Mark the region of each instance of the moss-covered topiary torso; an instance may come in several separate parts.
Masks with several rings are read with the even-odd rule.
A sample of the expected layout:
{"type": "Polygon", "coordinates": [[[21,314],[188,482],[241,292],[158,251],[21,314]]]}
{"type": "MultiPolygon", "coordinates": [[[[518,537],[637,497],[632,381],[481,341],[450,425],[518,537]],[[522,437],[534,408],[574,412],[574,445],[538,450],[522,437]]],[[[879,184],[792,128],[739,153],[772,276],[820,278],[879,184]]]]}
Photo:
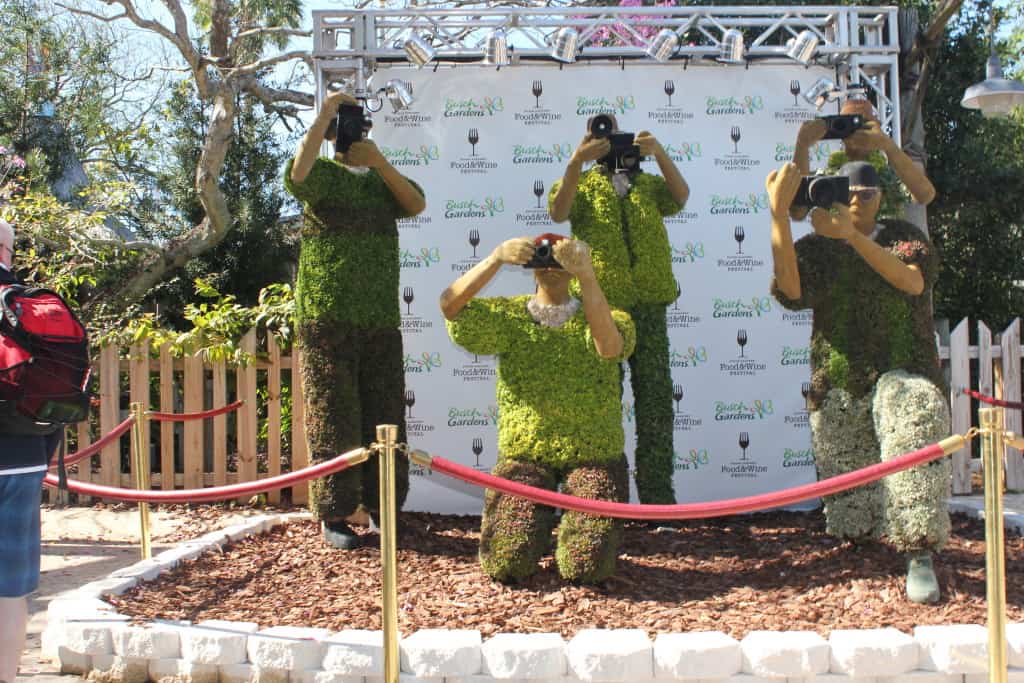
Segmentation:
{"type": "Polygon", "coordinates": [[[613,318],[624,340],[623,351],[619,359],[602,359],[596,352],[582,308],[560,328],[545,327],[534,321],[527,308],[528,296],[474,299],[447,326],[453,341],[472,353],[499,356],[497,390],[499,451],[503,459],[541,463],[561,472],[583,465],[615,462],[622,456],[624,437],[621,416],[618,361],[632,353],[636,341],[631,317],[620,311],[612,311],[613,318]]]}
{"type": "Polygon", "coordinates": [[[880,376],[891,370],[899,369],[928,378],[941,387],[943,383],[934,338],[933,321],[928,294],[937,277],[938,258],[933,245],[923,232],[906,221],[887,220],[874,241],[905,262],[919,266],[925,282],[925,291],[918,297],[903,293],[884,280],[846,242],[812,234],[797,240],[796,247],[802,297],[797,300],[787,299],[773,282],[773,294],[783,306],[792,310],[812,308],[814,312],[811,346],[812,383],[809,399],[812,408],[817,409],[831,388],[844,389],[856,400],[871,392],[880,376]]]}
{"type": "Polygon", "coordinates": [[[331,159],[318,158],[305,181],[296,185],[291,178],[292,161],[285,168],[285,186],[305,206],[296,290],[297,320],[311,319],[347,322],[362,328],[398,327],[400,321],[399,288],[399,240],[396,220],[406,216],[377,171],[360,174],[331,159]]]}
{"type": "MultiPolygon", "coordinates": [[[[677,297],[677,291],[671,265],[671,248],[662,217],[677,213],[683,208],[673,198],[663,177],[640,172],[632,180],[632,188],[624,198],[618,196],[606,171],[600,166],[595,166],[581,175],[569,216],[572,228],[572,236],[587,242],[592,247],[595,274],[610,305],[628,311],[636,304],[669,304],[677,297]]],[[[551,189],[549,200],[553,201],[562,183],[558,180],[551,189]]]]}

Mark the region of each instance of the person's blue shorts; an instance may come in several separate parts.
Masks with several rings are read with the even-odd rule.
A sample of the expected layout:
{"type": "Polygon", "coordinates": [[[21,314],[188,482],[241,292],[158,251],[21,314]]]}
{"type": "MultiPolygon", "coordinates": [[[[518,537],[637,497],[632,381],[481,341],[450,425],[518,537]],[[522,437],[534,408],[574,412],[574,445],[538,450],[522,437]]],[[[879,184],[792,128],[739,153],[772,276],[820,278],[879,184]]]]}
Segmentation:
{"type": "Polygon", "coordinates": [[[36,590],[39,584],[41,543],[40,524],[41,487],[45,471],[18,474],[0,475],[0,597],[11,598],[24,596],[36,590]]]}

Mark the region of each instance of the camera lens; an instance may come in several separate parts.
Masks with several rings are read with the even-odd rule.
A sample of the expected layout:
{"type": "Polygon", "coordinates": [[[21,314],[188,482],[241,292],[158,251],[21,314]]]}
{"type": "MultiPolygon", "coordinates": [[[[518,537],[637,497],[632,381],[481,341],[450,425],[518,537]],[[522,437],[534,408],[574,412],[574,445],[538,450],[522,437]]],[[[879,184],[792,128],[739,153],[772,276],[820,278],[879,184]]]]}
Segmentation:
{"type": "Polygon", "coordinates": [[[596,138],[603,138],[607,137],[611,134],[613,127],[613,122],[610,116],[603,114],[594,117],[591,123],[590,130],[591,135],[596,138]]]}
{"type": "Polygon", "coordinates": [[[544,240],[536,247],[535,252],[536,258],[542,261],[550,259],[552,254],[552,248],[548,240],[544,240]]]}
{"type": "Polygon", "coordinates": [[[826,208],[830,208],[836,199],[836,189],[833,184],[828,178],[819,178],[811,181],[808,188],[808,196],[812,206],[826,208]]]}
{"type": "Polygon", "coordinates": [[[638,152],[633,149],[622,154],[619,159],[619,163],[620,167],[626,170],[633,170],[639,167],[640,161],[640,156],[638,152]]]}

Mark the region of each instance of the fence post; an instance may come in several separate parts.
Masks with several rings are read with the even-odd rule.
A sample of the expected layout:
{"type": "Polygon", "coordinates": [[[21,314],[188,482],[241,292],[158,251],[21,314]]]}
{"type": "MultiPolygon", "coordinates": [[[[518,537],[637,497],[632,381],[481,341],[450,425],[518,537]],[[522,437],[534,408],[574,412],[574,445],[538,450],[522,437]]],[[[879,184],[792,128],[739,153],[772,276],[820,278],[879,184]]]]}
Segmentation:
{"type": "MultiPolygon", "coordinates": [[[[204,484],[204,441],[203,436],[204,420],[189,420],[184,423],[183,457],[184,485],[186,489],[202,488],[204,484]]],[[[204,410],[205,378],[204,363],[201,355],[188,353],[184,358],[184,412],[200,412],[204,410]]]]}
{"type": "MultiPolygon", "coordinates": [[[[255,362],[250,362],[244,367],[237,368],[236,374],[238,398],[245,402],[238,411],[237,425],[238,459],[237,466],[238,482],[258,480],[257,455],[258,430],[257,375],[255,362]]],[[[243,336],[240,344],[241,350],[247,354],[254,355],[256,351],[256,329],[251,329],[243,336]]],[[[243,504],[248,502],[248,497],[238,500],[243,504]]]]}
{"type": "Polygon", "coordinates": [[[1002,455],[1004,451],[1003,412],[1001,408],[982,408],[978,411],[981,431],[984,478],[986,559],[986,584],[989,674],[989,683],[1006,683],[1007,675],[1004,526],[1002,493],[1002,455]]]}
{"type": "MultiPolygon", "coordinates": [[[[267,335],[267,344],[269,360],[269,366],[267,372],[267,391],[268,395],[267,410],[267,442],[268,476],[273,477],[281,474],[281,350],[272,332],[268,330],[267,335]]],[[[275,504],[280,503],[281,495],[280,489],[276,489],[267,493],[269,502],[275,504]]]]}
{"type": "MultiPolygon", "coordinates": [[[[174,432],[176,423],[170,422],[164,422],[159,424],[160,436],[161,488],[165,490],[171,490],[175,488],[175,451],[174,432]]],[[[170,342],[162,344],[159,350],[160,395],[159,402],[161,412],[170,413],[175,412],[174,399],[174,386],[175,382],[174,363],[170,348],[170,342]]]]}
{"type": "MultiPolygon", "coordinates": [[[[291,434],[291,470],[295,471],[308,466],[308,451],[304,425],[304,396],[301,373],[301,358],[298,345],[293,343],[291,358],[292,429],[291,434]]],[[[304,482],[292,487],[292,504],[305,504],[308,500],[308,483],[304,482]]]]}
{"type": "MultiPolygon", "coordinates": [[[[958,323],[950,336],[950,403],[952,415],[952,433],[966,433],[971,425],[970,398],[962,392],[964,388],[970,388],[970,370],[968,320],[965,318],[958,323]]],[[[969,466],[970,455],[969,444],[952,455],[952,494],[971,494],[971,479],[969,466]]]]}
{"type": "MultiPolygon", "coordinates": [[[[1021,402],[1021,348],[1020,319],[1015,319],[1001,335],[1001,360],[1004,391],[1003,399],[1012,402],[1021,402]]],[[[1007,489],[1013,491],[1024,490],[1024,461],[1020,451],[1015,448],[1007,448],[1005,452],[1006,464],[1006,481],[1007,489]]],[[[1011,410],[1006,413],[1006,429],[1020,434],[1023,428],[1020,410],[1011,410]]]]}

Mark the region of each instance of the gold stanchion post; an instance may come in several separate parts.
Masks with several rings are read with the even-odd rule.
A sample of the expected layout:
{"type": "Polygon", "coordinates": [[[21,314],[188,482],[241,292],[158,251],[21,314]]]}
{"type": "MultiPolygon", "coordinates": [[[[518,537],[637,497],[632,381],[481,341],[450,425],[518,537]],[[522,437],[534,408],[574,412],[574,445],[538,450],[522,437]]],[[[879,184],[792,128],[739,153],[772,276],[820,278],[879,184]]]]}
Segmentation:
{"type": "MultiPolygon", "coordinates": [[[[131,447],[135,478],[136,489],[142,491],[149,490],[149,460],[146,445],[144,441],[144,422],[147,418],[142,402],[132,402],[131,409],[133,420],[131,434],[131,447]]],[[[143,559],[150,559],[152,554],[150,530],[149,509],[148,502],[139,502],[139,514],[141,530],[141,555],[143,559]]]]}
{"type": "Polygon", "coordinates": [[[982,456],[984,472],[984,488],[986,556],[987,619],[990,683],[1006,683],[1007,673],[1004,521],[1003,517],[1002,466],[1004,453],[1003,410],[996,408],[979,408],[979,419],[982,442],[982,456]]]}
{"type": "Polygon", "coordinates": [[[396,496],[395,460],[397,433],[397,425],[378,425],[376,429],[380,474],[379,478],[380,494],[380,532],[382,575],[382,625],[384,648],[384,683],[399,683],[399,639],[397,617],[397,569],[396,524],[397,511],[396,496]]]}

